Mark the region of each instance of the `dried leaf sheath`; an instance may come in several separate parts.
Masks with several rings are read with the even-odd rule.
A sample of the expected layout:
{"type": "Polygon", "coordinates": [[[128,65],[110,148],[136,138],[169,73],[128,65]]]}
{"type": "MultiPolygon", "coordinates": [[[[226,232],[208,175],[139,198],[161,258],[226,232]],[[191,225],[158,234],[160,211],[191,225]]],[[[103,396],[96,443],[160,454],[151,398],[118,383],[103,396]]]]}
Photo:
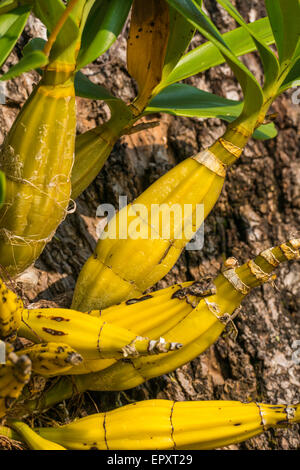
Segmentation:
{"type": "Polygon", "coordinates": [[[139,1],[134,2],[127,48],[128,66],[131,74],[138,82],[138,95],[135,101],[126,109],[125,104],[123,109],[115,109],[112,105],[112,119],[108,122],[101,126],[78,136],[76,140],[75,160],[72,172],[72,198],[76,198],[93,180],[99,172],[109,155],[116,141],[125,130],[129,131],[135,121],[134,117],[144,109],[153,95],[157,95],[160,84],[175,65],[188,46],[194,31],[186,20],[172,8],[168,6],[165,0],[146,2],[139,1]]]}
{"type": "Polygon", "coordinates": [[[1,150],[0,159],[0,167],[6,174],[7,185],[6,200],[0,211],[0,254],[1,264],[11,276],[15,276],[24,270],[39,256],[45,245],[52,237],[59,223],[63,220],[67,213],[71,189],[70,175],[74,157],[75,128],[76,124],[74,87],[72,78],[65,82],[52,84],[56,77],[53,71],[46,72],[44,77],[22,109],[5,140],[1,150]]]}
{"type": "Polygon", "coordinates": [[[134,0],[133,4],[131,22],[129,35],[127,43],[127,64],[130,75],[137,81],[138,87],[138,96],[131,106],[135,110],[136,114],[140,114],[150,100],[152,92],[161,80],[169,34],[169,6],[165,0],[149,0],[146,2],[143,0],[134,0]]]}

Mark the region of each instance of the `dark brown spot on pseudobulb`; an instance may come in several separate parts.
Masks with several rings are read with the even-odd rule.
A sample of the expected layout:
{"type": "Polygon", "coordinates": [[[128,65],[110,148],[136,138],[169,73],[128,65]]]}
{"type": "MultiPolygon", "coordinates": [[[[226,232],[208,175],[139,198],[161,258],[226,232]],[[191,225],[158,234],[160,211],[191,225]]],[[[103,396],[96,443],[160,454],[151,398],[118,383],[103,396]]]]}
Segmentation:
{"type": "Polygon", "coordinates": [[[49,328],[44,327],[41,329],[47,333],[52,335],[55,336],[62,336],[68,334],[64,332],[63,331],[51,329],[49,328]]]}

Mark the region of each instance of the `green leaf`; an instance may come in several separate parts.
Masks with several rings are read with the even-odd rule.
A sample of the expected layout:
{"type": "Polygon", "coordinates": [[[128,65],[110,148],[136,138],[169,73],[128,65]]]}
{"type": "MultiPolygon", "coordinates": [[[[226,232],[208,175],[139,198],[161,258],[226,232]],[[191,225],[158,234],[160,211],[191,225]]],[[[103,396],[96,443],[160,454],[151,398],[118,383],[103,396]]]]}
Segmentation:
{"type": "Polygon", "coordinates": [[[1,207],[5,200],[6,184],[5,174],[1,171],[0,172],[0,207],[1,207]]]}
{"type": "Polygon", "coordinates": [[[17,41],[23,30],[27,20],[30,13],[30,7],[26,6],[22,6],[24,7],[19,7],[7,13],[0,15],[0,68],[5,61],[15,45],[17,41]]]}
{"type": "Polygon", "coordinates": [[[239,119],[245,122],[247,119],[254,123],[263,103],[263,93],[259,84],[255,78],[247,68],[235,55],[231,50],[220,33],[211,21],[198,6],[194,0],[166,0],[189,20],[201,33],[205,37],[213,43],[219,50],[234,73],[242,88],[244,96],[244,107],[239,119]]]}
{"type": "Polygon", "coordinates": [[[33,0],[33,10],[36,17],[40,19],[50,33],[51,33],[60,18],[65,10],[65,6],[62,0],[33,0]]]}
{"type": "Polygon", "coordinates": [[[96,2],[91,10],[83,31],[82,43],[77,62],[77,70],[92,62],[106,51],[112,44],[120,33],[127,18],[132,2],[132,0],[122,0],[121,2],[118,0],[102,0],[102,2],[96,2]]]}
{"type": "Polygon", "coordinates": [[[283,64],[291,59],[297,46],[300,33],[300,5],[299,0],[265,0],[267,10],[276,43],[280,64],[283,64]]]}
{"type": "Polygon", "coordinates": [[[50,54],[50,63],[57,60],[69,64],[75,64],[77,56],[79,43],[81,35],[84,20],[88,13],[89,9],[94,2],[90,0],[78,0],[72,11],[71,11],[59,32],[51,49],[50,54]]]}
{"type": "MultiPolygon", "coordinates": [[[[75,90],[76,96],[94,100],[100,100],[104,101],[109,105],[111,109],[115,109],[118,106],[127,108],[124,102],[118,98],[109,93],[105,88],[90,81],[88,77],[82,73],[83,72],[78,71],[75,76],[75,90]]],[[[43,38],[34,38],[26,44],[26,45],[23,49],[23,54],[26,55],[38,50],[42,51],[46,42],[43,38]]]]}
{"type": "Polygon", "coordinates": [[[1,0],[0,3],[0,14],[3,14],[8,12],[19,6],[19,1],[17,0],[1,0]]]}
{"type": "Polygon", "coordinates": [[[48,57],[44,53],[40,51],[34,51],[29,53],[22,58],[17,64],[10,68],[11,69],[0,78],[1,81],[8,80],[12,79],[24,73],[34,69],[43,67],[43,66],[47,65],[48,61],[48,57]]]}
{"type": "MultiPolygon", "coordinates": [[[[45,44],[46,44],[46,40],[42,38],[33,38],[25,45],[22,51],[23,56],[30,54],[35,51],[41,51],[43,52],[45,44]]],[[[41,76],[43,73],[41,68],[37,68],[36,70],[41,76]]]]}
{"type": "MultiPolygon", "coordinates": [[[[89,80],[89,78],[85,75],[82,72],[78,71],[75,76],[75,90],[76,96],[89,99],[96,100],[101,100],[106,102],[109,106],[112,111],[124,109],[125,108],[127,113],[128,109],[126,105],[123,101],[109,93],[103,86],[95,84],[89,80]]],[[[43,38],[35,38],[30,41],[27,44],[23,49],[23,54],[26,55],[32,54],[35,51],[42,51],[46,42],[43,38]]],[[[40,74],[42,72],[39,70],[40,74]]]]}
{"type": "Polygon", "coordinates": [[[77,96],[90,99],[97,100],[101,100],[106,102],[110,108],[112,113],[118,112],[125,114],[131,113],[126,105],[123,101],[109,93],[105,88],[100,85],[97,85],[91,82],[82,72],[78,71],[75,76],[75,92],[77,96]]]}
{"type": "Polygon", "coordinates": [[[152,99],[145,111],[146,114],[161,112],[180,116],[208,118],[218,118],[226,120],[232,116],[236,117],[240,115],[243,107],[243,103],[238,101],[230,100],[222,97],[196,88],[190,85],[184,84],[174,84],[169,86],[152,99]]]}
{"type": "MultiPolygon", "coordinates": [[[[231,122],[239,116],[243,108],[243,102],[236,101],[224,98],[214,94],[201,90],[189,85],[183,84],[173,84],[165,89],[152,99],[144,114],[161,113],[167,113],[172,115],[199,118],[218,118],[226,121],[231,122]]],[[[276,136],[276,130],[273,124],[261,125],[254,133],[254,138],[267,139],[276,136]]]]}
{"type": "MultiPolygon", "coordinates": [[[[215,45],[209,41],[185,54],[164,82],[164,86],[174,83],[204,71],[210,68],[224,63],[224,58],[215,45]]],[[[223,38],[236,56],[241,56],[253,51],[256,50],[256,46],[250,35],[242,28],[240,27],[223,34],[223,38]]],[[[249,28],[258,36],[268,44],[272,44],[274,39],[268,18],[266,17],[249,24],[249,28]]]]}
{"type": "Polygon", "coordinates": [[[110,94],[105,88],[100,85],[95,84],[89,80],[89,78],[81,72],[77,71],[75,78],[75,87],[76,95],[81,97],[90,99],[95,100],[112,101],[119,100],[119,99],[110,94]]]}
{"type": "MultiPolygon", "coordinates": [[[[78,40],[80,37],[81,31],[80,27],[83,27],[85,18],[88,14],[89,10],[94,2],[94,0],[78,0],[78,2],[66,20],[63,26],[59,32],[51,50],[51,56],[50,61],[58,60],[73,64],[75,59],[75,54],[77,47],[78,40]]],[[[45,25],[50,33],[51,33],[60,19],[66,8],[62,0],[34,0],[33,10],[36,17],[40,19],[45,25]]]]}
{"type": "Polygon", "coordinates": [[[0,3],[0,9],[4,7],[10,6],[12,6],[10,5],[15,3],[15,0],[1,0],[0,3]]]}
{"type": "Polygon", "coordinates": [[[170,29],[166,53],[163,70],[162,78],[162,82],[166,81],[167,77],[172,71],[182,56],[185,52],[195,32],[195,28],[176,10],[169,5],[170,25],[170,29]]]}
{"type": "Polygon", "coordinates": [[[286,78],[282,84],[279,90],[279,94],[292,87],[295,87],[300,85],[300,59],[297,60],[297,61],[291,69],[286,78]]]}
{"type": "Polygon", "coordinates": [[[42,38],[33,38],[25,45],[22,51],[23,56],[27,55],[35,51],[43,51],[44,47],[46,43],[46,40],[42,38]]]}
{"type": "Polygon", "coordinates": [[[235,19],[237,23],[245,29],[252,37],[254,41],[261,58],[263,64],[265,77],[265,84],[264,88],[271,86],[275,83],[279,73],[279,64],[277,59],[275,55],[261,39],[257,36],[230,2],[229,0],[217,0],[220,5],[235,19]]]}
{"type": "Polygon", "coordinates": [[[271,139],[277,136],[277,131],[275,126],[274,123],[267,123],[269,124],[264,124],[257,128],[254,133],[252,137],[258,140],[266,140],[271,139]]]}
{"type": "MultiPolygon", "coordinates": [[[[66,8],[66,7],[62,0],[32,0],[34,15],[41,20],[49,32],[51,33],[60,19],[66,8]]],[[[88,9],[90,3],[94,2],[90,0],[79,0],[78,3],[72,11],[64,24],[63,29],[59,34],[56,40],[62,47],[70,44],[78,35],[80,19],[85,8],[84,2],[87,6],[88,9]]],[[[31,0],[24,0],[22,1],[30,2],[31,0]]]]}

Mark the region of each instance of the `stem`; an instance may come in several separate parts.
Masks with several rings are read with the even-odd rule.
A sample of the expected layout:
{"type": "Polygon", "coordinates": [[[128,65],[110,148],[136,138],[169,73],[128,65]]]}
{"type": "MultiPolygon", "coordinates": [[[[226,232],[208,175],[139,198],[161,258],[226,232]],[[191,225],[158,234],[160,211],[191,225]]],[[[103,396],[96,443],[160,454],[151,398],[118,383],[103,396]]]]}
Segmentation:
{"type": "Polygon", "coordinates": [[[50,35],[46,44],[43,51],[48,58],[52,48],[52,47],[58,35],[74,7],[75,7],[79,0],[70,0],[64,12],[55,27],[50,35]]]}
{"type": "Polygon", "coordinates": [[[130,112],[129,114],[126,107],[126,112],[114,112],[110,120],[101,126],[90,130],[76,137],[75,152],[75,159],[71,177],[72,185],[72,199],[76,199],[89,185],[94,179],[100,171],[112,150],[115,143],[121,135],[129,133],[133,125],[136,121],[130,112]]]}
{"type": "Polygon", "coordinates": [[[269,108],[276,97],[276,90],[270,95],[266,95],[264,102],[259,113],[257,114],[255,119],[251,117],[242,122],[238,118],[228,125],[227,129],[222,137],[217,140],[209,149],[213,153],[227,166],[231,166],[240,156],[244,148],[253,134],[256,128],[260,126],[264,121],[269,108]]]}
{"type": "Polygon", "coordinates": [[[121,135],[131,135],[135,133],[154,128],[160,125],[160,122],[158,121],[153,121],[151,122],[144,122],[136,125],[136,126],[126,129],[125,127],[124,131],[122,131],[121,135]]]}
{"type": "Polygon", "coordinates": [[[35,413],[39,413],[54,406],[57,403],[66,399],[70,398],[81,390],[77,390],[76,385],[73,383],[72,376],[66,376],[61,378],[56,382],[39,398],[26,401],[25,404],[21,404],[19,409],[17,407],[13,416],[20,417],[31,415],[35,413]]]}

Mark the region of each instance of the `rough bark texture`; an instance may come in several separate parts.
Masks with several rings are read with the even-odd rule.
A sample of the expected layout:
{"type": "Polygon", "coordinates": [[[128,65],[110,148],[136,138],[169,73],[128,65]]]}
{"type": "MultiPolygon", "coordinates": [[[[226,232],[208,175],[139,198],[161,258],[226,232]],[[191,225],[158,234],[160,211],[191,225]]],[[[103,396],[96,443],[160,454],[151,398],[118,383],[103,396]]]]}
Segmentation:
{"type": "MultiPolygon", "coordinates": [[[[299,366],[291,359],[299,337],[300,301],[299,295],[300,265],[296,262],[291,262],[279,268],[275,291],[269,284],[257,289],[243,303],[241,313],[235,322],[239,333],[235,342],[229,339],[221,339],[201,356],[172,373],[156,379],[125,393],[98,393],[86,394],[82,403],[72,415],[83,415],[85,411],[108,410],[135,400],[154,398],[165,398],[179,400],[204,400],[213,399],[254,400],[272,403],[283,402],[295,403],[300,401],[299,366]]],[[[204,275],[216,275],[225,257],[236,256],[242,263],[265,248],[299,235],[300,207],[300,166],[298,150],[299,122],[299,106],[292,103],[291,91],[278,98],[272,110],[278,114],[275,122],[279,132],[277,138],[264,142],[251,140],[242,157],[229,172],[221,197],[205,223],[205,239],[202,251],[185,251],[172,270],[156,287],[164,287],[178,281],[198,279],[204,275]]],[[[96,208],[100,203],[107,202],[117,205],[119,195],[126,195],[130,202],[160,176],[177,163],[213,142],[226,128],[219,119],[204,120],[179,118],[161,115],[159,127],[124,137],[117,143],[106,165],[93,183],[77,200],[77,210],[64,221],[38,261],[16,281],[19,291],[27,301],[47,304],[50,300],[58,306],[69,306],[76,279],[83,264],[96,245],[96,208]]],[[[126,33],[123,34],[108,52],[84,71],[94,82],[103,84],[112,92],[128,102],[135,96],[135,85],[126,71],[126,33]]],[[[7,103],[0,108],[1,132],[5,135],[38,78],[34,72],[7,83],[7,103]]],[[[241,94],[228,67],[223,65],[186,81],[201,88],[234,99],[240,98],[241,94]]],[[[295,449],[300,447],[299,426],[287,430],[269,431],[263,435],[236,446],[230,449],[295,449]]],[[[78,133],[82,132],[106,120],[108,116],[108,108],[100,102],[78,99],[78,133]]],[[[238,0],[236,4],[246,19],[252,21],[265,15],[262,4],[257,0],[245,2],[238,0]]],[[[23,46],[31,36],[41,35],[41,26],[31,21],[4,68],[15,62],[23,46]]],[[[235,22],[212,2],[207,2],[212,18],[223,32],[235,26],[235,22]]],[[[260,63],[256,55],[252,54],[243,60],[260,80],[262,76],[260,63]]],[[[191,46],[196,47],[202,39],[197,36],[191,46]]]]}

